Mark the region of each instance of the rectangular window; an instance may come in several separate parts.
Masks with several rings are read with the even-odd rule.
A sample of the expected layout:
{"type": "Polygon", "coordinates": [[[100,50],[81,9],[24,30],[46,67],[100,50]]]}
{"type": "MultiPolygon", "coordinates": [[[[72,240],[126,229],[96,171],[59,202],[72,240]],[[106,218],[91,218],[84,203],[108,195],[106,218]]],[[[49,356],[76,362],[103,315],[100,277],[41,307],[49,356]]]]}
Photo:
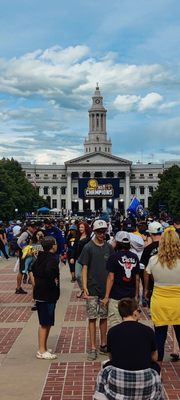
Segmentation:
{"type": "Polygon", "coordinates": [[[144,174],[140,174],[140,178],[144,178],[144,174]]]}
{"type": "Polygon", "coordinates": [[[39,178],[39,174],[36,174],[36,177],[39,178]]]}
{"type": "Polygon", "coordinates": [[[134,179],[135,178],[135,174],[131,174],[131,178],[134,179]]]}
{"type": "Polygon", "coordinates": [[[66,200],[65,199],[61,199],[61,208],[66,209],[66,200]]]}
{"type": "Polygon", "coordinates": [[[149,178],[153,178],[153,174],[151,173],[149,173],[149,178]]]}
{"type": "Polygon", "coordinates": [[[131,186],[131,194],[134,195],[135,195],[136,190],[135,187],[136,186],[131,186]]]}
{"type": "Polygon", "coordinates": [[[61,193],[62,195],[66,195],[66,187],[61,187],[61,193]]]}
{"type": "Polygon", "coordinates": [[[48,190],[49,188],[48,187],[44,187],[44,195],[47,195],[48,194],[48,190]]]}
{"type": "Polygon", "coordinates": [[[53,174],[53,179],[57,179],[57,175],[55,174],[53,174]]]}
{"type": "Polygon", "coordinates": [[[27,177],[31,177],[31,174],[27,174],[27,177]]]}
{"type": "Polygon", "coordinates": [[[144,209],[144,199],[140,199],[140,202],[144,209]]]}
{"type": "Polygon", "coordinates": [[[140,186],[140,194],[144,194],[144,186],[140,186]]]}
{"type": "Polygon", "coordinates": [[[56,199],[52,199],[52,208],[57,208],[57,200],[56,199]]]}
{"type": "Polygon", "coordinates": [[[52,187],[52,194],[55,195],[57,194],[57,187],[52,187]]]}
{"type": "Polygon", "coordinates": [[[149,186],[149,193],[153,193],[153,189],[154,190],[152,186],[149,186]]]}
{"type": "Polygon", "coordinates": [[[77,187],[73,187],[73,195],[77,195],[77,187]]]}
{"type": "Polygon", "coordinates": [[[124,188],[122,187],[120,187],[120,194],[123,195],[124,193],[124,188]]]}

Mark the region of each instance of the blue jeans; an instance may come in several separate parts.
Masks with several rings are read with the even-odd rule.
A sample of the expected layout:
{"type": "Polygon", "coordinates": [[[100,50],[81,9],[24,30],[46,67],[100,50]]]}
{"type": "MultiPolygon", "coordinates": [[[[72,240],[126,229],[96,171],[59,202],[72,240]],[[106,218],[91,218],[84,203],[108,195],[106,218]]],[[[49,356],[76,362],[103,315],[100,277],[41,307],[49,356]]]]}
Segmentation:
{"type": "Polygon", "coordinates": [[[75,274],[78,285],[81,290],[83,289],[82,284],[82,264],[81,264],[77,261],[76,260],[75,269],[75,274]]]}

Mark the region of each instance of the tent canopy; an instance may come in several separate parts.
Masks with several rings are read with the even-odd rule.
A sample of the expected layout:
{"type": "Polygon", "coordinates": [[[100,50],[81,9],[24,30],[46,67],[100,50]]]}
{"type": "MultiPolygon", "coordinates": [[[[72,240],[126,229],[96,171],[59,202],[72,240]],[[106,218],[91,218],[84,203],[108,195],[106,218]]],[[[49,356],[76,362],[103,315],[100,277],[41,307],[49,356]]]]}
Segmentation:
{"type": "Polygon", "coordinates": [[[37,210],[39,212],[49,212],[49,208],[47,207],[42,207],[37,210]]]}

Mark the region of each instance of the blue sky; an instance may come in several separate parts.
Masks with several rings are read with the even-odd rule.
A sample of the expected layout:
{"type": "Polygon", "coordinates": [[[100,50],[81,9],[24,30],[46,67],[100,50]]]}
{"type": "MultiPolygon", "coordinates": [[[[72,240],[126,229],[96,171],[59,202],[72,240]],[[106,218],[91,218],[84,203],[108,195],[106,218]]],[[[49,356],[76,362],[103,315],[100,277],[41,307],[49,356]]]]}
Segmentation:
{"type": "Polygon", "coordinates": [[[104,100],[104,104],[107,109],[107,131],[113,142],[113,154],[133,161],[156,162],[179,159],[180,153],[180,20],[180,0],[99,0],[86,2],[85,0],[35,0],[0,0],[1,13],[0,20],[0,157],[13,157],[20,161],[29,161],[41,163],[49,163],[56,162],[60,164],[67,160],[83,154],[83,141],[88,132],[88,111],[95,88],[98,81],[104,100]]]}

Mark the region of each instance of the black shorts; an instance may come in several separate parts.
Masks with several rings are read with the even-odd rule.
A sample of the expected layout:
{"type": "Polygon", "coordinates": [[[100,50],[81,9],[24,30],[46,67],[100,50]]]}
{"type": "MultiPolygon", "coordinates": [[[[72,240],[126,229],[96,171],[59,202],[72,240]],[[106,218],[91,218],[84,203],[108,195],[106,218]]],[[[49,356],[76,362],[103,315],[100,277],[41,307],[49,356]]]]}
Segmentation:
{"type": "Polygon", "coordinates": [[[55,318],[55,311],[56,303],[41,302],[37,301],[36,301],[38,316],[39,320],[39,324],[42,326],[54,326],[55,318]]]}

